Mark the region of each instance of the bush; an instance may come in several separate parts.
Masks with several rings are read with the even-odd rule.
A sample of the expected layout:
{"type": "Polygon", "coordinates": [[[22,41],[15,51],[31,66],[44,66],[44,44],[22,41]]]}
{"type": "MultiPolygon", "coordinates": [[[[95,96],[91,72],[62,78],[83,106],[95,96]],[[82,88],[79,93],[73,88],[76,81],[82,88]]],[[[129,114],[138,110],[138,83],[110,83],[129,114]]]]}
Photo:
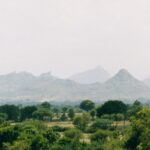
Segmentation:
{"type": "Polygon", "coordinates": [[[7,119],[8,118],[7,114],[3,113],[0,113],[0,124],[4,123],[7,119]]]}
{"type": "Polygon", "coordinates": [[[91,134],[91,141],[104,141],[109,137],[111,136],[111,132],[106,130],[97,130],[96,133],[95,132],[92,136],[91,134]]]}
{"type": "Polygon", "coordinates": [[[60,136],[59,133],[52,131],[54,130],[49,129],[45,131],[47,132],[44,133],[44,137],[48,140],[49,144],[53,144],[54,143],[58,140],[60,136]]]}
{"type": "Polygon", "coordinates": [[[77,129],[70,129],[64,132],[65,137],[69,138],[70,139],[78,139],[78,141],[81,137],[81,131],[77,129]]]}
{"type": "Polygon", "coordinates": [[[85,131],[87,126],[88,126],[89,120],[90,120],[90,116],[88,114],[84,114],[81,116],[76,116],[74,119],[73,124],[78,128],[83,131],[85,131]]]}
{"type": "Polygon", "coordinates": [[[111,126],[113,122],[111,121],[113,120],[103,119],[97,119],[91,126],[91,127],[93,130],[102,129],[109,129],[111,126]]]}
{"type": "Polygon", "coordinates": [[[32,117],[33,115],[33,118],[40,120],[44,120],[51,121],[52,119],[52,112],[49,110],[45,108],[41,108],[33,112],[32,117]]]}
{"type": "Polygon", "coordinates": [[[131,122],[132,120],[131,127],[132,127],[129,133],[128,132],[128,137],[126,142],[125,143],[125,147],[128,149],[132,149],[149,150],[150,148],[150,141],[149,143],[150,135],[150,107],[146,107],[144,108],[136,114],[134,118],[132,118],[131,122]]]}
{"type": "Polygon", "coordinates": [[[16,140],[19,134],[15,127],[11,126],[6,127],[2,128],[0,130],[0,148],[4,142],[10,142],[11,143],[15,140],[16,140]]]}
{"type": "Polygon", "coordinates": [[[40,135],[36,135],[33,139],[30,146],[30,150],[48,150],[49,148],[48,140],[41,135],[39,134],[40,135]]]}
{"type": "Polygon", "coordinates": [[[68,119],[66,115],[66,113],[63,113],[60,118],[61,121],[67,121],[68,119]]]}
{"type": "Polygon", "coordinates": [[[54,126],[50,128],[55,132],[63,132],[69,129],[70,128],[58,126],[54,126]]]}
{"type": "Polygon", "coordinates": [[[68,112],[68,116],[72,121],[75,116],[75,114],[74,109],[69,109],[68,112]]]}
{"type": "Polygon", "coordinates": [[[19,117],[20,113],[19,107],[14,105],[3,105],[1,106],[0,107],[0,113],[4,113],[7,114],[7,118],[8,120],[12,120],[15,121],[13,120],[17,121],[19,117]]]}

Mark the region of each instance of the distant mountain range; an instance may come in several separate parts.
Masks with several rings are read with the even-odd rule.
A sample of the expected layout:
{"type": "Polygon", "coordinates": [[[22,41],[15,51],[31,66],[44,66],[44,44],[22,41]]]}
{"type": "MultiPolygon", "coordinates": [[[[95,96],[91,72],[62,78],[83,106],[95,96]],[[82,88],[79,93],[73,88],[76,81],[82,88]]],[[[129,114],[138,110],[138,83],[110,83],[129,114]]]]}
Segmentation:
{"type": "MultiPolygon", "coordinates": [[[[105,81],[107,79],[101,80],[97,80],[95,75],[95,80],[92,79],[93,75],[94,75],[93,71],[89,71],[90,80],[88,82],[93,84],[81,84],[76,82],[69,79],[62,79],[52,76],[51,73],[46,73],[39,76],[35,76],[31,74],[26,72],[16,73],[12,73],[5,75],[0,75],[0,101],[16,100],[17,101],[29,100],[36,101],[76,101],[86,99],[91,99],[97,101],[103,101],[109,99],[117,99],[134,100],[140,98],[150,99],[150,87],[143,82],[138,80],[131,75],[127,70],[122,69],[114,76],[105,81]],[[99,82],[106,81],[103,83],[97,83],[99,82]]],[[[110,75],[106,73],[106,79],[110,75]]],[[[101,70],[101,68],[93,69],[94,70],[101,70]]],[[[98,71],[97,75],[98,74],[102,71],[98,71]]],[[[87,70],[86,75],[87,77],[88,75],[87,70]]]]}
{"type": "Polygon", "coordinates": [[[100,94],[103,98],[114,99],[132,99],[145,98],[149,98],[150,96],[150,89],[146,84],[141,81],[140,81],[132,76],[127,70],[123,69],[119,71],[115,76],[111,78],[103,84],[97,90],[97,94],[94,95],[98,95],[98,93],[102,93],[100,94]]]}
{"type": "Polygon", "coordinates": [[[99,66],[95,68],[78,74],[76,74],[70,77],[70,79],[78,83],[85,84],[90,84],[95,83],[99,82],[97,83],[102,83],[106,81],[110,78],[110,74],[100,66],[99,66]]]}
{"type": "Polygon", "coordinates": [[[150,78],[146,79],[143,81],[146,85],[150,87],[150,78]]]}

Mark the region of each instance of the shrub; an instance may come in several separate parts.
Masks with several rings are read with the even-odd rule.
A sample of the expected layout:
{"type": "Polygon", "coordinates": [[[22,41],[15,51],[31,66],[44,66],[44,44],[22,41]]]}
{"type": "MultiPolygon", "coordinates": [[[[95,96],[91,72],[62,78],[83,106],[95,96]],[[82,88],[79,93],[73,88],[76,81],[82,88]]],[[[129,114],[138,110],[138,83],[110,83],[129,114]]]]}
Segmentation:
{"type": "Polygon", "coordinates": [[[56,132],[63,132],[69,129],[70,128],[58,126],[54,126],[50,128],[52,129],[52,130],[56,132]]]}
{"type": "Polygon", "coordinates": [[[67,121],[68,119],[66,115],[66,113],[63,113],[60,118],[61,121],[67,121]]]}
{"type": "Polygon", "coordinates": [[[82,116],[76,116],[74,119],[73,124],[78,128],[81,130],[84,130],[82,131],[86,130],[86,128],[88,125],[90,118],[91,117],[87,114],[83,114],[82,116]]]}
{"type": "Polygon", "coordinates": [[[110,128],[112,124],[112,120],[104,119],[97,119],[91,126],[91,127],[93,130],[102,129],[109,129],[110,128]]]}
{"type": "Polygon", "coordinates": [[[109,137],[111,136],[111,132],[106,130],[97,130],[96,133],[95,132],[92,136],[91,134],[91,141],[104,141],[109,137]]]}
{"type": "Polygon", "coordinates": [[[70,129],[64,132],[65,137],[69,138],[70,139],[78,139],[78,141],[81,137],[81,131],[77,129],[70,129]]]}
{"type": "Polygon", "coordinates": [[[16,140],[19,134],[15,127],[11,126],[7,126],[9,127],[1,128],[0,131],[0,148],[4,142],[10,142],[11,143],[15,140],[16,140]]]}
{"type": "Polygon", "coordinates": [[[59,133],[52,131],[54,130],[49,129],[45,131],[47,132],[44,133],[44,137],[48,140],[49,144],[53,144],[54,143],[58,140],[60,136],[59,133]]]}

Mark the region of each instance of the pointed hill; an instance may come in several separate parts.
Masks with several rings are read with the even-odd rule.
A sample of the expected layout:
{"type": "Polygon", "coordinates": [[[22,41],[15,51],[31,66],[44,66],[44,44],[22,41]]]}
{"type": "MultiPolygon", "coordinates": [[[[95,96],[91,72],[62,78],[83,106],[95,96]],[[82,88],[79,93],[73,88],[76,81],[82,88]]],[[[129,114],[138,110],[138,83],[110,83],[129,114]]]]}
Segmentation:
{"type": "Polygon", "coordinates": [[[90,70],[84,71],[86,72],[79,73],[74,75],[69,78],[70,79],[78,83],[83,84],[91,84],[95,83],[99,82],[97,83],[102,83],[109,79],[110,77],[109,73],[100,66],[98,66],[95,68],[90,70]]]}
{"type": "Polygon", "coordinates": [[[118,98],[134,98],[145,97],[149,97],[150,95],[150,88],[141,81],[140,81],[131,75],[127,70],[123,69],[121,69],[116,75],[104,83],[100,89],[99,89],[103,96],[111,98],[111,97],[118,98]]]}

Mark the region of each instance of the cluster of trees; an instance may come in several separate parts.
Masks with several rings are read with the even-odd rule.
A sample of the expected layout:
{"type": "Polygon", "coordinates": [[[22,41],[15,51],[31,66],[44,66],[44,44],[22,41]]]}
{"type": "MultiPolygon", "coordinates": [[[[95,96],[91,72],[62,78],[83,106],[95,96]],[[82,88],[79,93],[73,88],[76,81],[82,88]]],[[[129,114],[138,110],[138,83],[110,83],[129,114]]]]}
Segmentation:
{"type": "Polygon", "coordinates": [[[28,119],[47,120],[47,121],[56,120],[63,121],[70,120],[74,121],[75,113],[79,112],[83,113],[84,112],[92,117],[93,121],[96,117],[106,119],[113,119],[119,120],[123,118],[123,115],[125,119],[130,117],[131,116],[136,114],[136,112],[140,110],[142,106],[141,106],[140,102],[136,101],[135,101],[133,105],[127,105],[121,101],[108,101],[104,103],[104,104],[100,106],[96,106],[96,104],[90,100],[85,100],[81,102],[80,107],[79,105],[80,110],[72,107],[68,107],[58,108],[56,105],[55,107],[51,105],[51,104],[47,102],[43,102],[43,103],[39,105],[20,107],[22,106],[10,105],[4,105],[0,106],[0,121],[7,120],[18,121],[22,121],[28,119]]]}
{"type": "Polygon", "coordinates": [[[74,109],[65,107],[62,108],[52,107],[50,103],[46,102],[41,103],[43,104],[32,106],[27,106],[23,107],[14,105],[4,105],[0,106],[0,122],[7,121],[5,120],[14,121],[23,121],[29,119],[33,119],[45,121],[52,121],[52,119],[62,121],[69,120],[73,120],[73,119],[75,115],[74,109]]]}
{"type": "Polygon", "coordinates": [[[125,147],[128,149],[146,150],[149,150],[150,148],[150,141],[149,143],[150,135],[150,107],[145,107],[134,116],[131,119],[131,124],[132,122],[131,126],[132,125],[128,132],[127,137],[127,141],[125,143],[125,147]]]}
{"type": "Polygon", "coordinates": [[[142,109],[142,106],[140,102],[138,101],[136,101],[132,104],[134,105],[128,105],[122,102],[123,101],[114,100],[106,101],[103,105],[96,107],[94,102],[93,102],[89,100],[86,100],[82,102],[81,101],[80,108],[85,111],[82,115],[74,117],[74,122],[73,122],[76,126],[82,130],[86,130],[86,126],[88,126],[88,123],[91,122],[91,117],[93,122],[91,127],[97,126],[98,127],[101,129],[108,128],[112,127],[112,123],[115,121],[124,121],[125,124],[125,121],[130,119],[130,117],[135,115],[138,111],[142,109]]]}
{"type": "Polygon", "coordinates": [[[122,102],[123,101],[113,100],[107,101],[103,104],[99,106],[90,100],[83,100],[79,106],[71,107],[64,107],[60,108],[52,106],[50,103],[46,102],[36,106],[26,106],[24,107],[12,105],[4,105],[0,106],[0,149],[5,150],[47,150],[111,150],[123,150],[127,149],[136,150],[146,150],[150,149],[149,139],[150,127],[149,128],[150,120],[150,107],[143,107],[139,101],[135,101],[132,105],[128,105],[122,102]],[[45,121],[51,122],[52,121],[60,121],[62,122],[68,120],[74,124],[74,128],[64,127],[58,126],[48,127],[45,123],[45,121]],[[120,126],[117,124],[120,120],[123,124],[120,126]],[[125,121],[131,122],[126,127],[125,121]],[[85,139],[85,135],[88,136],[88,143],[85,139]]]}

